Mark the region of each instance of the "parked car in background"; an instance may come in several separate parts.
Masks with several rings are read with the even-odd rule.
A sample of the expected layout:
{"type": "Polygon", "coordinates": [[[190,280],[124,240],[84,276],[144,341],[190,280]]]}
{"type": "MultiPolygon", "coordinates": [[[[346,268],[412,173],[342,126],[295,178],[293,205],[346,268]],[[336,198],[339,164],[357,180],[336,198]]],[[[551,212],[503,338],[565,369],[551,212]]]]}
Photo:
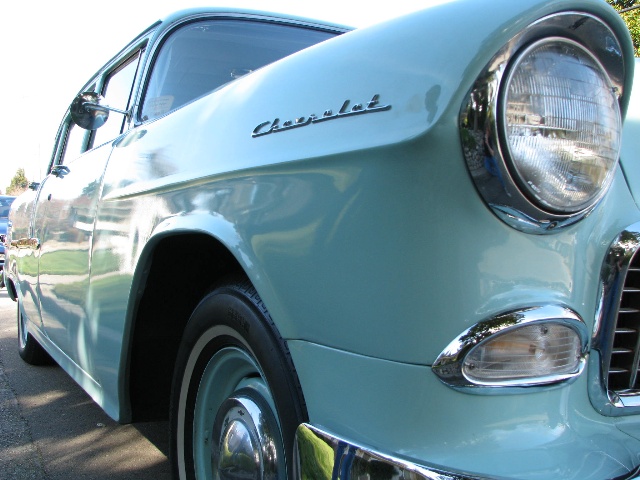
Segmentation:
{"type": "Polygon", "coordinates": [[[6,237],[8,221],[8,216],[11,204],[16,197],[10,196],[0,195],[0,288],[4,288],[4,276],[2,273],[4,267],[5,253],[5,249],[4,245],[6,237]]]}
{"type": "Polygon", "coordinates": [[[116,421],[170,420],[172,468],[177,479],[225,479],[625,479],[638,478],[640,461],[640,175],[637,120],[624,125],[633,84],[633,46],[623,21],[603,0],[498,0],[443,2],[417,13],[358,30],[274,14],[211,9],[179,12],[151,26],[87,81],[63,117],[46,179],[12,204],[5,275],[9,294],[18,304],[19,354],[34,365],[53,357],[116,421]]]}

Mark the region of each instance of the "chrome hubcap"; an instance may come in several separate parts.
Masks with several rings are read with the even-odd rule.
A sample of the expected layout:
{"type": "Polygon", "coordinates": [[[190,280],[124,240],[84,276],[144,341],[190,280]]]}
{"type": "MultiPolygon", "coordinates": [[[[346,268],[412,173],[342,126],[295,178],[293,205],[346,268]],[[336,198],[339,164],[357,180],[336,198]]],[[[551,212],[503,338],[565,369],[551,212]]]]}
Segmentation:
{"type": "Polygon", "coordinates": [[[275,480],[286,476],[285,456],[279,424],[272,395],[260,369],[251,355],[237,347],[226,347],[214,354],[204,371],[201,378],[194,408],[193,441],[193,458],[196,479],[235,480],[275,480]]]}
{"type": "Polygon", "coordinates": [[[215,468],[217,462],[218,476],[223,480],[227,480],[236,478],[257,479],[260,477],[261,461],[258,448],[247,427],[242,421],[232,420],[223,435],[219,452],[214,452],[214,457],[212,467],[215,468]]]}
{"type": "Polygon", "coordinates": [[[238,394],[224,402],[217,415],[213,430],[212,461],[212,470],[220,480],[265,480],[278,478],[279,464],[279,435],[274,435],[273,428],[277,428],[271,411],[261,398],[248,388],[237,392],[238,394]]]}

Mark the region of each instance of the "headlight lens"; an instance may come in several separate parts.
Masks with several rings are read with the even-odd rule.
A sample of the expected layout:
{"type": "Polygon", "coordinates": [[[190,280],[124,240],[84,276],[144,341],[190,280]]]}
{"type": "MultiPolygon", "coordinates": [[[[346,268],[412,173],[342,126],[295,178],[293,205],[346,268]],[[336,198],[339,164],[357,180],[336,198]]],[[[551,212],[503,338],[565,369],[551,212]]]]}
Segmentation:
{"type": "Polygon", "coordinates": [[[466,357],[462,366],[463,374],[471,381],[479,384],[535,378],[539,381],[544,377],[552,377],[573,374],[579,370],[581,359],[581,342],[579,336],[575,330],[565,325],[550,323],[542,323],[518,327],[495,336],[476,346],[466,357]]]}
{"type": "Polygon", "coordinates": [[[550,38],[535,43],[524,50],[516,60],[507,78],[504,91],[502,118],[512,174],[525,195],[542,209],[563,214],[578,212],[595,203],[606,190],[612,179],[620,149],[621,116],[614,88],[600,63],[581,45],[563,38],[550,38]]]}

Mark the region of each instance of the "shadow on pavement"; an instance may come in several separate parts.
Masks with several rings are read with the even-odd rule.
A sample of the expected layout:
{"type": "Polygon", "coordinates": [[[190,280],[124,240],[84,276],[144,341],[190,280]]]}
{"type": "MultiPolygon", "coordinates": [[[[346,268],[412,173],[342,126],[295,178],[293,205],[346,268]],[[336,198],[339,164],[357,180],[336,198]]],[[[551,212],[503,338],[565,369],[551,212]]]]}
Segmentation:
{"type": "Polygon", "coordinates": [[[131,425],[121,425],[109,418],[87,394],[57,365],[38,367],[28,365],[22,361],[17,352],[17,330],[15,322],[15,304],[7,297],[6,290],[0,290],[0,419],[2,423],[0,438],[0,477],[4,479],[25,479],[32,478],[53,480],[70,479],[105,479],[167,480],[171,478],[168,459],[168,422],[154,422],[131,425]]]}

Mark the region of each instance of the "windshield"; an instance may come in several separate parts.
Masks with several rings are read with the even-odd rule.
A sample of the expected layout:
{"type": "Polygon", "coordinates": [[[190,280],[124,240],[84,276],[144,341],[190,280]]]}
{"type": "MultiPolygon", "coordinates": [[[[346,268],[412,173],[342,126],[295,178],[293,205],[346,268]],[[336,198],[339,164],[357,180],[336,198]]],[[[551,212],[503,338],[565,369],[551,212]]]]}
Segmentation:
{"type": "Polygon", "coordinates": [[[309,28],[261,21],[209,19],[188,24],[173,32],[164,43],[155,59],[142,107],[141,120],[153,120],[231,81],[300,50],[333,37],[338,33],[309,28]]]}

